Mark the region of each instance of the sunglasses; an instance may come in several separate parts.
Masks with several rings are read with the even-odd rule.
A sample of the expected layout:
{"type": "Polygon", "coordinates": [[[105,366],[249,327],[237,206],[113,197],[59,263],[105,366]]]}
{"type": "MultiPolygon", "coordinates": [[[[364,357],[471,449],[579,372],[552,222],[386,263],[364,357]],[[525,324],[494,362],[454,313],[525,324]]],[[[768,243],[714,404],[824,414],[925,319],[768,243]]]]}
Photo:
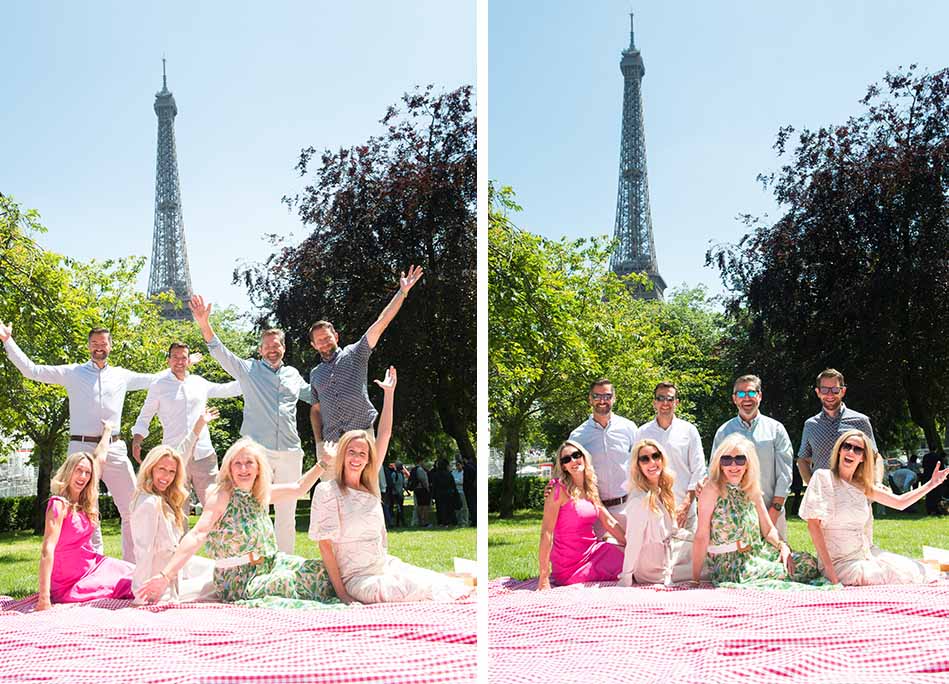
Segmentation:
{"type": "Polygon", "coordinates": [[[833,394],[836,395],[841,393],[845,388],[840,386],[829,387],[823,386],[819,386],[817,389],[821,395],[833,394]]]}
{"type": "Polygon", "coordinates": [[[638,456],[638,462],[641,464],[646,464],[651,461],[656,462],[661,462],[663,456],[658,452],[654,452],[650,454],[645,454],[641,452],[638,456]]]}
{"type": "Polygon", "coordinates": [[[583,456],[582,452],[578,451],[574,451],[574,452],[562,455],[560,458],[560,462],[563,467],[568,464],[573,460],[582,460],[583,456]]]}
{"type": "Polygon", "coordinates": [[[675,402],[677,399],[677,397],[672,395],[668,396],[657,395],[653,397],[655,402],[675,402]]]}
{"type": "Polygon", "coordinates": [[[735,392],[736,397],[740,398],[744,398],[748,397],[753,398],[758,396],[759,391],[755,390],[740,390],[735,392]]]}
{"type": "Polygon", "coordinates": [[[613,398],[613,393],[600,393],[592,392],[591,396],[594,401],[608,401],[613,398]]]}
{"type": "Polygon", "coordinates": [[[720,458],[720,465],[725,467],[734,465],[741,466],[745,465],[747,461],[747,457],[743,453],[738,455],[722,455],[720,458]]]}
{"type": "Polygon", "coordinates": [[[862,456],[866,450],[863,446],[855,445],[846,442],[841,445],[839,452],[849,451],[853,451],[854,454],[858,456],[862,456]]]}

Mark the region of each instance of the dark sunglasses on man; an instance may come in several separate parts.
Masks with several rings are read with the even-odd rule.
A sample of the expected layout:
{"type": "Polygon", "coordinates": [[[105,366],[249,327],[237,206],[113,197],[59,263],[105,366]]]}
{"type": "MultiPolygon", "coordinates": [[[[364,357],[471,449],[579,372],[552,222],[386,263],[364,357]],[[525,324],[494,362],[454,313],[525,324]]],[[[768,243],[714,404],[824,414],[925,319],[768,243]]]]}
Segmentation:
{"type": "Polygon", "coordinates": [[[837,386],[830,387],[824,386],[820,386],[816,388],[820,394],[824,395],[831,394],[838,395],[845,387],[837,386]]]}

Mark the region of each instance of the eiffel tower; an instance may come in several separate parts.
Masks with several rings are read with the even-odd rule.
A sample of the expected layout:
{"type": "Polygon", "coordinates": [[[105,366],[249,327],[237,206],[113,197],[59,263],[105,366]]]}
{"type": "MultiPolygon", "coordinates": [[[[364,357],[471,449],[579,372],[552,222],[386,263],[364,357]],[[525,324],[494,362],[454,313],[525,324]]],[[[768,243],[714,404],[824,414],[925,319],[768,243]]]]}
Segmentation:
{"type": "Polygon", "coordinates": [[[649,201],[641,85],[645,70],[641,53],[634,45],[633,15],[630,14],[630,47],[623,51],[620,66],[624,81],[622,132],[616,217],[614,236],[619,243],[611,257],[610,266],[612,271],[622,276],[632,273],[645,273],[654,285],[653,289],[635,288],[634,297],[645,299],[662,299],[666,284],[658,271],[649,201]]]}
{"type": "Polygon", "coordinates": [[[177,107],[173,95],[167,88],[165,61],[163,57],[163,87],[155,96],[154,110],[158,119],[154,228],[151,267],[148,290],[149,297],[171,291],[182,306],[177,307],[175,302],[162,304],[162,315],[166,318],[180,320],[191,320],[191,315],[187,303],[192,293],[190,273],[184,231],[174,129],[174,119],[177,114],[177,107]]]}

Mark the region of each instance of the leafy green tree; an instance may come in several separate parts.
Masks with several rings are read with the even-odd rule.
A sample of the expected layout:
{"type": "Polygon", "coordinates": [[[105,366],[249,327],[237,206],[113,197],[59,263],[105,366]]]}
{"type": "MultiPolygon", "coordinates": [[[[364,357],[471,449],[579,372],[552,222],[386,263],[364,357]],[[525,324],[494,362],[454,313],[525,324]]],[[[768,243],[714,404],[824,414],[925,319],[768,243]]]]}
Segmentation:
{"type": "MultiPolygon", "coordinates": [[[[87,334],[92,327],[107,327],[112,331],[113,345],[110,362],[145,372],[161,369],[163,355],[158,310],[155,304],[133,288],[144,260],[136,259],[82,263],[42,249],[32,237],[44,231],[36,211],[23,211],[11,198],[0,195],[0,320],[12,323],[14,336],[21,348],[37,363],[58,364],[81,362],[88,359],[87,334]]],[[[0,365],[0,429],[14,439],[28,438],[34,442],[33,460],[38,469],[37,498],[34,522],[36,532],[41,533],[52,470],[66,449],[68,433],[68,403],[64,388],[26,380],[8,361],[0,365]]],[[[124,426],[132,419],[126,414],[124,426]]]]}
{"type": "Polygon", "coordinates": [[[518,209],[512,188],[489,185],[489,406],[493,444],[504,450],[504,466],[499,513],[504,518],[513,514],[516,463],[525,436],[543,432],[549,448],[554,448],[590,413],[586,399],[589,383],[599,375],[610,377],[619,396],[614,410],[639,422],[652,419],[652,389],[661,379],[676,382],[683,397],[682,413],[698,422],[701,429],[713,432],[729,409],[722,398],[722,387],[727,381],[718,354],[722,317],[713,311],[703,290],[682,290],[666,302],[649,302],[632,298],[630,291],[647,279],[638,275],[620,280],[607,266],[612,244],[601,240],[551,241],[517,228],[510,218],[518,209]]]}
{"type": "Polygon", "coordinates": [[[476,133],[470,86],[437,95],[431,86],[405,95],[400,106],[390,108],[382,120],[386,133],[353,148],[319,154],[311,147],[302,150],[297,168],[302,176],[310,176],[305,191],[285,200],[313,232],[296,246],[282,245],[265,262],[241,268],[234,277],[245,284],[253,302],[263,310],[258,325],[276,323],[288,332],[288,361],[304,369],[320,361],[308,344],[309,325],[321,318],[335,323],[342,345],[356,341],[376,318],[398,285],[399,274],[412,264],[421,265],[425,274],[379,342],[370,362],[370,376],[381,378],[387,365],[396,365],[401,379],[396,403],[399,424],[394,448],[409,457],[438,454],[444,447],[443,433],[449,435],[462,455],[474,457],[476,374],[476,133]]]}
{"type": "Polygon", "coordinates": [[[753,360],[770,386],[778,386],[785,410],[800,421],[818,408],[810,390],[817,372],[828,365],[844,370],[854,403],[871,408],[875,428],[899,442],[902,420],[907,413],[921,429],[931,450],[943,450],[937,424],[949,413],[949,344],[945,326],[949,313],[949,70],[921,75],[912,67],[884,77],[882,85],[871,85],[862,101],[863,112],[844,123],[797,134],[791,126],[780,129],[775,147],[779,157],[788,157],[780,172],[761,178],[782,207],[783,215],[773,225],[747,217],[751,231],[736,245],[717,246],[708,252],[707,261],[716,264],[732,296],[727,307],[734,323],[731,346],[748,362],[753,360]]]}

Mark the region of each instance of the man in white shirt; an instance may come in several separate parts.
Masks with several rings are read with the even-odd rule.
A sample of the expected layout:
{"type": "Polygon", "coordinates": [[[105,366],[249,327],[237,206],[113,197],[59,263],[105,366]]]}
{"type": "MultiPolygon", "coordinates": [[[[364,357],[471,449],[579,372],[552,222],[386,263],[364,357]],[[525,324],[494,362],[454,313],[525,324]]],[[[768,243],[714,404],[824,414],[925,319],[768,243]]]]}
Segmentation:
{"type": "Polygon", "coordinates": [[[655,386],[653,406],[657,417],[640,427],[636,440],[652,439],[663,447],[675,476],[673,489],[677,506],[677,525],[694,531],[696,526],[696,486],[701,484],[707,475],[704,453],[697,428],[692,424],[675,416],[679,401],[676,384],[669,382],[660,382],[655,386]]]}
{"type": "Polygon", "coordinates": [[[787,539],[786,512],[783,508],[792,482],[793,448],[786,430],[782,423],[760,413],[759,408],[762,398],[762,384],[760,378],[754,375],[742,375],[733,384],[732,399],[738,410],[738,415],[720,426],[714,438],[712,447],[713,453],[720,443],[730,434],[739,433],[754,443],[758,457],[760,470],[759,479],[764,502],[768,509],[768,514],[782,539],[787,539]]]}
{"type": "MultiPolygon", "coordinates": [[[[147,396],[133,428],[132,456],[141,464],[141,444],[149,432],[148,427],[157,412],[162,428],[162,444],[175,446],[181,443],[206,409],[207,398],[223,398],[241,396],[240,382],[213,383],[188,371],[192,364],[187,344],[180,342],[172,342],[167,353],[168,372],[161,375],[148,389],[147,396]]],[[[217,476],[217,459],[206,424],[199,435],[193,451],[193,459],[186,464],[187,475],[200,502],[204,505],[207,490],[217,476]]]]}
{"type": "MultiPolygon", "coordinates": [[[[116,430],[120,427],[125,395],[128,391],[146,389],[160,374],[137,373],[107,364],[112,345],[110,332],[103,328],[93,328],[87,337],[90,360],[84,364],[35,365],[18,346],[12,336],[12,325],[0,322],[0,337],[10,361],[27,378],[41,383],[61,385],[66,389],[69,402],[70,438],[67,453],[91,452],[100,439],[103,422],[109,422],[116,430]]],[[[131,534],[129,508],[135,485],[134,473],[127,455],[126,445],[117,432],[112,435],[112,441],[101,473],[121,517],[123,559],[134,563],[134,547],[131,534]]],[[[101,553],[103,548],[101,532],[97,526],[91,541],[94,549],[101,553]]]]}
{"type": "MultiPolygon", "coordinates": [[[[599,377],[591,384],[588,399],[593,412],[586,421],[571,432],[569,439],[582,445],[590,454],[598,482],[598,492],[602,503],[624,528],[626,521],[624,506],[627,498],[626,485],[631,450],[636,440],[637,427],[634,422],[611,412],[617,396],[609,378],[599,377]]],[[[596,536],[603,536],[606,532],[598,520],[595,526],[596,536]]]]}

